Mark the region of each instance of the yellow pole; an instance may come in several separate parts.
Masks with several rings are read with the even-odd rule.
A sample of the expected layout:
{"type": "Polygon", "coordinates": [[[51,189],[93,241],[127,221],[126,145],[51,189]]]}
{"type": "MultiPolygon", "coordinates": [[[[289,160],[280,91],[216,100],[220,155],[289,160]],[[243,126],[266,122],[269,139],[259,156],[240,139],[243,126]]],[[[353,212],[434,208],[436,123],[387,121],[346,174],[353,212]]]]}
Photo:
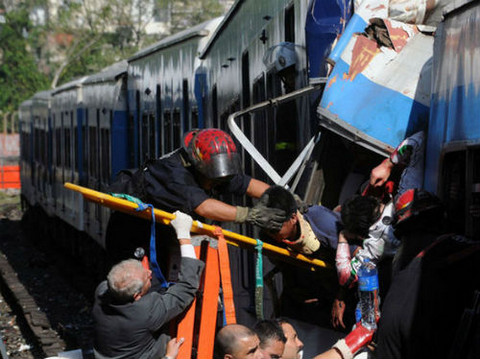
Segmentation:
{"type": "MultiPolygon", "coordinates": [[[[102,192],[97,191],[67,182],[63,185],[68,189],[78,192],[86,199],[90,201],[110,208],[119,211],[149,220],[151,220],[151,212],[150,208],[144,211],[136,211],[138,205],[130,201],[112,196],[102,192]]],[[[311,266],[311,270],[317,267],[327,268],[328,266],[324,261],[314,258],[310,258],[298,253],[293,252],[283,248],[272,245],[267,243],[263,243],[263,250],[273,255],[278,256],[285,260],[286,259],[300,262],[311,266]]],[[[255,239],[226,230],[222,229],[223,234],[228,244],[237,246],[243,244],[254,247],[258,243],[255,239]]],[[[206,233],[213,234],[215,227],[198,221],[193,221],[191,232],[203,234],[206,233]]],[[[169,225],[171,220],[175,218],[174,214],[164,211],[158,209],[154,209],[155,221],[169,225]]]]}

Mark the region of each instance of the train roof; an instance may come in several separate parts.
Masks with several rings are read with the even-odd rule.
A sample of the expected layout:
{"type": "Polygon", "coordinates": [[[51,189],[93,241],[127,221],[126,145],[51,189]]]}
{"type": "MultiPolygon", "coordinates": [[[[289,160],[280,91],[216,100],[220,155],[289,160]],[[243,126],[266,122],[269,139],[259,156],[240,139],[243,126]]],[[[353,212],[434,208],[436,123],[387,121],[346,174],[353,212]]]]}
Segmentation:
{"type": "Polygon", "coordinates": [[[230,21],[236,14],[245,0],[237,0],[231,7],[227,13],[224,17],[222,21],[216,29],[214,33],[202,51],[199,56],[200,59],[204,59],[207,54],[224,29],[230,21]]]}
{"type": "Polygon", "coordinates": [[[46,101],[50,99],[52,95],[53,91],[54,90],[44,90],[46,91],[41,91],[35,94],[32,98],[32,100],[35,100],[46,101]]]}
{"type": "Polygon", "coordinates": [[[97,73],[87,77],[83,83],[84,84],[90,84],[99,83],[116,80],[119,77],[127,73],[128,63],[126,60],[122,60],[107,67],[97,73]]]}
{"type": "Polygon", "coordinates": [[[215,18],[204,22],[191,28],[187,29],[175,34],[165,38],[158,42],[138,52],[127,60],[131,62],[146,56],[150,54],[178,44],[196,37],[204,37],[209,35],[211,30],[209,29],[209,25],[214,22],[219,18],[215,18]]]}
{"type": "Polygon", "coordinates": [[[88,77],[89,76],[84,76],[84,77],[73,80],[62,85],[53,90],[52,91],[52,95],[55,95],[61,92],[69,90],[75,88],[80,87],[83,83],[88,77]]]}

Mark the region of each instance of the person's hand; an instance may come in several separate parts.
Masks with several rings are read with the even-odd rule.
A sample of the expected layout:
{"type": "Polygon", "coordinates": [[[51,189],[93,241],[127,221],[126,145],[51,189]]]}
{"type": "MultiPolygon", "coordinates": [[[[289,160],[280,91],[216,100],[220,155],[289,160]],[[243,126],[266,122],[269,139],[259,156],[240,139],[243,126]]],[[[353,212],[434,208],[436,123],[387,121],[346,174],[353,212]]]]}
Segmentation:
{"type": "Polygon", "coordinates": [[[193,222],[193,219],[188,215],[182,212],[177,210],[174,214],[176,217],[171,222],[171,224],[174,228],[176,232],[178,240],[179,239],[189,239],[191,238],[190,234],[190,230],[193,222]]]}
{"type": "Polygon", "coordinates": [[[331,316],[332,326],[337,329],[340,327],[344,329],[345,329],[345,325],[343,321],[344,314],[345,310],[345,302],[342,300],[336,298],[333,302],[331,316]]]}
{"type": "Polygon", "coordinates": [[[248,209],[248,212],[246,217],[246,221],[258,226],[266,230],[274,231],[278,231],[282,228],[283,224],[286,220],[286,211],[276,208],[272,208],[267,206],[269,196],[266,194],[260,199],[254,207],[248,209]]]}
{"type": "Polygon", "coordinates": [[[355,325],[355,329],[350,332],[345,338],[345,344],[349,347],[350,351],[354,354],[359,350],[370,343],[376,330],[371,330],[366,328],[359,322],[355,325]]]}
{"type": "Polygon", "coordinates": [[[374,187],[381,187],[388,179],[390,175],[393,165],[393,164],[388,157],[380,164],[371,171],[370,179],[369,184],[374,187]]]}
{"type": "Polygon", "coordinates": [[[362,348],[369,344],[371,341],[376,330],[370,330],[362,326],[361,322],[358,322],[353,330],[343,339],[337,341],[333,347],[339,352],[343,358],[353,358],[354,354],[358,352],[362,348]]]}
{"type": "Polygon", "coordinates": [[[178,355],[180,346],[184,343],[184,338],[179,338],[177,341],[177,338],[172,338],[167,344],[165,357],[166,357],[170,359],[176,359],[178,355]]]}

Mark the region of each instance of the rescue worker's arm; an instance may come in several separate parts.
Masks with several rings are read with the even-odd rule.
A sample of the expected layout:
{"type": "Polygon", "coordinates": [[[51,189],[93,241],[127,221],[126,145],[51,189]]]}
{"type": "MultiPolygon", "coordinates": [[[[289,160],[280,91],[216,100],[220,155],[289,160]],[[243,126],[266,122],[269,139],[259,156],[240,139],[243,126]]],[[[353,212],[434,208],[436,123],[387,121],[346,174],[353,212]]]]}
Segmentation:
{"type": "Polygon", "coordinates": [[[270,186],[262,181],[252,178],[248,186],[247,191],[247,195],[254,198],[260,198],[261,196],[270,186]]]}
{"type": "Polygon", "coordinates": [[[236,207],[215,199],[209,198],[204,201],[198,206],[194,210],[197,214],[203,217],[218,221],[234,221],[236,217],[237,209],[236,207]]]}
{"type": "Polygon", "coordinates": [[[387,181],[394,167],[399,166],[405,167],[409,165],[414,153],[419,151],[424,142],[424,132],[418,132],[407,138],[400,143],[391,155],[371,171],[370,184],[375,187],[380,187],[387,181]]]}
{"type": "Polygon", "coordinates": [[[346,285],[349,280],[351,276],[351,257],[349,244],[344,235],[342,231],[339,234],[339,239],[337,247],[336,256],[336,264],[337,274],[339,279],[339,283],[341,286],[346,285]]]}
{"type": "Polygon", "coordinates": [[[282,210],[274,208],[268,208],[265,203],[269,200],[267,195],[253,207],[232,206],[223,202],[213,199],[207,199],[194,209],[196,213],[204,217],[220,221],[234,221],[238,223],[243,223],[247,222],[261,227],[261,228],[278,231],[282,227],[286,213],[282,210]]]}
{"type": "Polygon", "coordinates": [[[356,324],[355,329],[350,332],[345,338],[338,341],[334,345],[331,349],[314,357],[314,359],[353,359],[353,357],[359,350],[367,345],[371,342],[375,330],[370,330],[362,326],[360,322],[356,324]]]}

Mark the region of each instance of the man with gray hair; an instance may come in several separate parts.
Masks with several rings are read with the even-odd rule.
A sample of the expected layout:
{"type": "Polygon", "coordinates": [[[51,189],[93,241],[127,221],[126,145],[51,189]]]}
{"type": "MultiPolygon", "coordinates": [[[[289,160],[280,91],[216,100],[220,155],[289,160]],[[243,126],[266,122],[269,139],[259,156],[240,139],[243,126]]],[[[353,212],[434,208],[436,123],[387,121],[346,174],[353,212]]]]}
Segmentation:
{"type": "Polygon", "coordinates": [[[106,280],[98,285],[95,295],[95,301],[92,313],[94,321],[94,351],[97,359],[110,359],[137,358],[141,359],[166,357],[173,358],[178,354],[178,349],[184,340],[172,340],[167,344],[169,337],[164,332],[162,326],[183,312],[192,301],[199,286],[200,279],[204,264],[197,259],[190,238],[190,231],[193,218],[177,210],[175,219],[170,222],[175,230],[179,241],[182,259],[178,282],[171,286],[162,294],[151,290],[151,271],[143,267],[140,261],[133,259],[123,261],[114,266],[109,273],[106,280]]]}

